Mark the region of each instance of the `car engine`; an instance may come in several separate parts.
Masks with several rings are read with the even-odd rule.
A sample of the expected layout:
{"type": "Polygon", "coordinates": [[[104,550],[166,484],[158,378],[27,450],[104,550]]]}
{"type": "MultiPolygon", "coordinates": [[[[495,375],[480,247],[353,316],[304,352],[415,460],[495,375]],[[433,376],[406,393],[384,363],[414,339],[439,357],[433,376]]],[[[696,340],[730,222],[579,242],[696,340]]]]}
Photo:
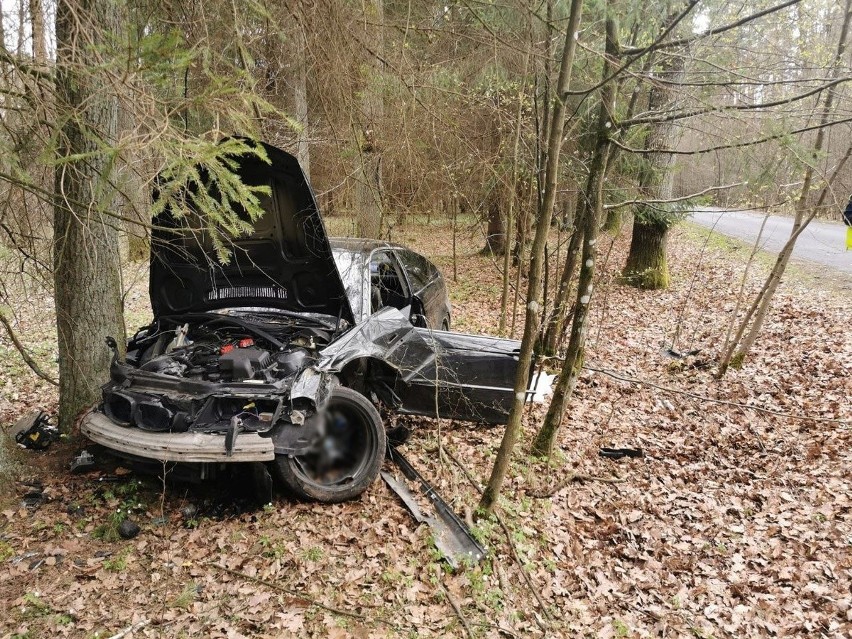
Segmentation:
{"type": "Polygon", "coordinates": [[[113,380],[103,388],[103,410],[114,422],[156,432],[180,432],[188,430],[207,432],[226,432],[235,428],[235,417],[241,430],[264,432],[281,418],[301,419],[298,408],[283,400],[297,375],[316,361],[318,351],[331,340],[332,330],[326,325],[300,319],[284,319],[280,317],[259,321],[245,317],[207,313],[177,318],[162,318],[150,326],[143,328],[130,340],[124,365],[114,365],[113,380]]]}

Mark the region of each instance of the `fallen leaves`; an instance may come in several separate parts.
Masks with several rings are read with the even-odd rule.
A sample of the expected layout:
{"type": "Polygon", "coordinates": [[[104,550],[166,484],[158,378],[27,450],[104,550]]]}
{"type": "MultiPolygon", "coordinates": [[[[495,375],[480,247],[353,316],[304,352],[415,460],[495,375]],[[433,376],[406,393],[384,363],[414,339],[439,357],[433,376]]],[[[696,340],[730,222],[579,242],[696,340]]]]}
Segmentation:
{"type": "MultiPolygon", "coordinates": [[[[307,637],[464,636],[463,617],[474,637],[537,636],[585,636],[767,636],[846,637],[852,628],[852,429],[852,342],[849,338],[850,301],[842,296],[797,288],[792,280],[780,292],[750,362],[717,382],[707,367],[673,363],[659,352],[678,333],[677,351],[701,350],[694,360],[711,360],[724,334],[738,286],[739,255],[702,248],[677,228],[672,238],[673,289],[652,294],[618,285],[616,268],[629,238],[620,238],[596,287],[606,301],[595,307],[587,360],[623,375],[706,397],[789,413],[847,420],[847,424],[790,419],[748,408],[708,402],[586,371],[573,399],[551,465],[528,458],[522,445],[514,459],[500,511],[505,527],[486,519],[475,530],[492,553],[489,562],[451,574],[431,546],[428,528],[416,524],[381,481],[358,501],[331,506],[277,500],[271,507],[213,515],[204,509],[202,487],[169,486],[161,514],[158,482],[141,487],[142,508],[133,512],[143,531],[134,540],[109,542],[93,537],[97,527],[126,500],[116,489],[65,472],[71,446],[23,457],[42,481],[47,498],[34,509],[19,507],[17,498],[0,510],[0,558],[0,637],[30,631],[43,637],[110,636],[149,618],[132,636],[307,637]],[[628,478],[622,483],[570,482],[548,499],[532,500],[527,494],[543,486],[561,486],[571,476],[628,478]],[[615,460],[599,457],[601,447],[643,449],[644,458],[615,460]]],[[[494,333],[499,315],[499,277],[469,238],[459,237],[460,282],[450,282],[456,329],[494,333]]],[[[414,431],[405,452],[458,513],[475,507],[479,495],[456,462],[437,459],[434,423],[418,418],[398,417],[414,431]]],[[[478,483],[487,477],[503,431],[442,421],[442,443],[478,483]]],[[[27,371],[0,373],[0,419],[6,422],[35,403],[49,408],[54,391],[36,385],[36,395],[21,393],[27,371]]],[[[453,271],[444,228],[400,227],[403,241],[433,257],[447,275],[453,271]]],[[[532,407],[524,435],[529,440],[545,407],[532,407]]],[[[143,295],[133,295],[133,311],[141,316],[143,295]]]]}

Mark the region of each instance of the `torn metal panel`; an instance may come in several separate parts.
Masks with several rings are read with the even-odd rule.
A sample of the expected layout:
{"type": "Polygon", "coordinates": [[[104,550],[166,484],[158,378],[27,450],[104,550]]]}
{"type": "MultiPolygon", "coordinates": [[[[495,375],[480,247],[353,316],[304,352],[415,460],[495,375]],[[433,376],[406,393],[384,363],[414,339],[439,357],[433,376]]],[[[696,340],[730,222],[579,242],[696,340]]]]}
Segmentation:
{"type": "Polygon", "coordinates": [[[361,358],[373,358],[382,360],[406,376],[423,366],[423,363],[434,358],[434,353],[421,335],[416,332],[410,321],[410,306],[400,310],[393,307],[384,307],[322,350],[317,368],[321,370],[339,371],[350,361],[361,358]]]}
{"type": "Polygon", "coordinates": [[[303,370],[294,381],[290,391],[290,398],[291,402],[300,399],[306,399],[316,407],[322,406],[327,398],[330,384],[328,377],[325,373],[318,370],[314,367],[310,367],[303,370]]]}
{"type": "MultiPolygon", "coordinates": [[[[397,409],[402,413],[502,424],[506,422],[513,398],[520,346],[520,341],[497,337],[438,331],[411,326],[410,307],[400,310],[386,306],[324,349],[318,366],[320,370],[339,371],[349,362],[361,358],[379,360],[389,365],[396,374],[375,376],[373,381],[399,399],[397,409]]],[[[531,376],[527,399],[540,402],[549,391],[553,376],[539,373],[531,376]]]]}
{"type": "Polygon", "coordinates": [[[424,514],[414,496],[403,481],[384,471],[381,474],[386,483],[400,498],[418,523],[426,523],[433,530],[435,544],[452,567],[456,568],[465,563],[476,563],[487,555],[487,551],[473,536],[468,528],[436,491],[394,447],[388,447],[389,457],[400,469],[407,479],[417,482],[423,495],[427,497],[435,514],[424,514]]]}

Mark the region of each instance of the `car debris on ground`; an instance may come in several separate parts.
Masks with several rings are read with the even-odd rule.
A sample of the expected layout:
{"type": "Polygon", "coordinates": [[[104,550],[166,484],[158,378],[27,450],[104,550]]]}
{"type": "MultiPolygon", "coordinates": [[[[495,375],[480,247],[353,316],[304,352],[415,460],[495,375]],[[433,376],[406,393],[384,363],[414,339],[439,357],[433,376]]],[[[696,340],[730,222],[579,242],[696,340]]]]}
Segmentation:
{"type": "Polygon", "coordinates": [[[50,416],[41,410],[21,417],[13,426],[11,432],[17,444],[22,448],[33,450],[45,450],[53,443],[61,438],[60,432],[56,426],[50,423],[50,416]]]}
{"type": "Polygon", "coordinates": [[[463,565],[476,564],[487,556],[487,551],[479,542],[465,523],[456,514],[438,493],[395,447],[388,446],[388,457],[401,471],[405,479],[414,483],[421,494],[426,497],[426,503],[421,505],[404,480],[383,470],[381,476],[391,490],[399,497],[413,517],[419,523],[426,523],[433,531],[434,544],[452,568],[456,569],[463,565]]]}

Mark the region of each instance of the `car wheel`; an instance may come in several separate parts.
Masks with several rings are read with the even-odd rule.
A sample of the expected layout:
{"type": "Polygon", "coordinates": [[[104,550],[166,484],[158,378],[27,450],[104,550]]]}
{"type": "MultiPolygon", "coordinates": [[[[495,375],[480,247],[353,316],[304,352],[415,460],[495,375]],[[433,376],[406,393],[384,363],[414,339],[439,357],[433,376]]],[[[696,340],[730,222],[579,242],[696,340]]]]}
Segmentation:
{"type": "Polygon", "coordinates": [[[443,320],[441,326],[441,330],[445,331],[449,331],[450,329],[450,319],[448,314],[443,320]]]}
{"type": "Polygon", "coordinates": [[[282,455],[276,456],[273,466],[277,476],[296,497],[328,503],[336,503],[356,498],[368,488],[377,477],[385,455],[386,443],[386,433],[379,413],[367,398],[350,388],[339,386],[334,389],[325,408],[325,414],[327,431],[317,450],[302,455],[292,456],[282,455]]]}

